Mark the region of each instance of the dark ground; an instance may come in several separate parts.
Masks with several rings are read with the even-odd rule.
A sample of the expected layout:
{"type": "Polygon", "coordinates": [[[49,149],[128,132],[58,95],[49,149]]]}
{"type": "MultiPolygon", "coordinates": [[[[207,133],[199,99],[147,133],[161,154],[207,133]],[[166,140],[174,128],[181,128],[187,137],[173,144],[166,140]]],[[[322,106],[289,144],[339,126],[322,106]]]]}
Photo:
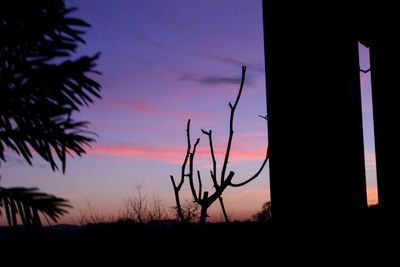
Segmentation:
{"type": "MultiPolygon", "coordinates": [[[[170,221],[141,224],[126,221],[116,223],[87,225],[83,226],[59,225],[33,232],[29,232],[22,228],[18,229],[0,228],[0,242],[2,259],[10,258],[15,260],[22,261],[34,259],[39,262],[52,264],[65,263],[67,267],[72,265],[82,266],[83,261],[92,266],[111,262],[113,266],[133,265],[143,263],[150,266],[163,264],[169,266],[210,265],[242,265],[249,266],[267,261],[277,262],[281,265],[286,263],[290,266],[306,263],[316,263],[321,266],[333,266],[337,263],[343,265],[344,259],[346,263],[374,262],[384,254],[384,259],[394,258],[397,262],[389,261],[398,267],[399,239],[398,231],[391,227],[386,228],[376,224],[372,225],[345,227],[337,227],[333,226],[317,227],[296,226],[278,227],[269,223],[246,222],[222,223],[211,223],[204,226],[193,224],[183,226],[170,221]],[[124,264],[127,260],[131,264],[124,264]],[[27,257],[21,255],[32,255],[27,257]]],[[[377,264],[383,263],[380,259],[377,264]]]]}

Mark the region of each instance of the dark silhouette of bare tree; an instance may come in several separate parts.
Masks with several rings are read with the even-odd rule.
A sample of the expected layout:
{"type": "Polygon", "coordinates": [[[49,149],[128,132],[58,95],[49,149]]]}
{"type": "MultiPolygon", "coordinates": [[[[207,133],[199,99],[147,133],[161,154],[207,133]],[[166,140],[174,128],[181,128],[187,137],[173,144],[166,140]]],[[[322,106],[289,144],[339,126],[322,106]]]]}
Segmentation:
{"type": "Polygon", "coordinates": [[[271,202],[269,201],[265,203],[264,203],[261,210],[252,216],[253,219],[258,222],[271,222],[272,218],[271,206],[271,202]]]}
{"type": "MultiPolygon", "coordinates": [[[[186,221],[184,215],[181,204],[180,199],[179,193],[184,183],[185,177],[187,176],[186,172],[187,164],[191,154],[191,147],[190,132],[189,134],[190,128],[190,118],[187,123],[187,129],[186,127],[187,137],[187,148],[184,160],[182,165],[179,183],[177,185],[174,178],[171,174],[170,177],[173,186],[175,199],[176,203],[176,209],[177,217],[179,221],[184,222],[186,221]]],[[[199,141],[199,139],[198,139],[195,146],[196,147],[199,141]]]]}
{"type": "Polygon", "coordinates": [[[229,102],[230,112],[229,135],[220,177],[217,177],[217,162],[216,162],[211,130],[207,131],[202,129],[202,133],[208,137],[209,144],[212,163],[212,170],[210,170],[211,179],[214,187],[214,191],[211,195],[207,190],[203,192],[201,175],[199,170],[197,170],[198,189],[195,188],[194,175],[194,159],[197,147],[200,141],[200,138],[197,139],[192,148],[191,144],[190,129],[190,119],[188,120],[186,132],[187,132],[187,149],[184,161],[182,165],[180,181],[177,185],[173,176],[170,176],[173,185],[177,207],[178,216],[182,221],[182,211],[179,198],[179,192],[181,189],[186,177],[188,178],[191,192],[195,202],[199,204],[201,208],[200,215],[200,223],[204,225],[206,221],[208,208],[218,199],[226,222],[229,222],[229,218],[226,212],[222,196],[222,194],[228,186],[235,187],[240,187],[245,185],[257,178],[267,163],[269,157],[268,148],[267,150],[265,158],[257,172],[252,176],[239,183],[234,183],[232,180],[235,174],[232,170],[226,175],[229,161],[234,131],[234,115],[241,96],[245,80],[246,66],[242,66],[242,76],[239,91],[234,104],[230,103],[229,102]]]}
{"type": "MultiPolygon", "coordinates": [[[[63,0],[44,0],[30,1],[16,0],[14,1],[1,1],[0,6],[0,161],[6,161],[5,151],[13,151],[32,165],[33,151],[50,164],[53,171],[58,170],[57,157],[61,164],[62,171],[65,172],[66,156],[75,154],[81,156],[85,151],[84,147],[94,141],[85,129],[89,122],[77,121],[72,118],[73,112],[80,111],[80,107],[93,103],[93,97],[100,97],[100,85],[87,75],[93,73],[98,54],[91,56],[83,56],[77,59],[70,58],[79,43],[84,43],[82,28],[90,26],[84,20],[68,16],[75,9],[66,7],[63,0]]],[[[65,210],[66,204],[65,200],[40,193],[35,189],[12,188],[8,189],[0,188],[0,208],[4,207],[9,222],[15,223],[14,219],[17,213],[24,224],[38,224],[40,219],[29,219],[31,215],[36,218],[38,211],[46,213],[51,219],[56,220],[65,210]],[[30,214],[27,208],[33,209],[30,214]]]]}

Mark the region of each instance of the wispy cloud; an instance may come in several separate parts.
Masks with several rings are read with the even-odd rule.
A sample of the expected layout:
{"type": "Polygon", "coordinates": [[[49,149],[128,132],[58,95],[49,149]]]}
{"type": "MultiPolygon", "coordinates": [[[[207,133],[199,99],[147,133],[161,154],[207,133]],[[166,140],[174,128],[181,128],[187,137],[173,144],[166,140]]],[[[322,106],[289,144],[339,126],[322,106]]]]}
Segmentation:
{"type": "Polygon", "coordinates": [[[240,84],[241,80],[241,77],[236,77],[216,76],[211,75],[209,76],[205,76],[201,77],[193,75],[183,75],[177,80],[180,81],[187,81],[196,82],[203,85],[210,85],[231,84],[240,84]]]}
{"type": "MultiPolygon", "coordinates": [[[[227,65],[239,66],[246,65],[248,68],[258,72],[264,73],[265,69],[263,65],[261,64],[250,63],[245,61],[227,57],[222,56],[208,53],[198,52],[194,52],[194,55],[204,59],[209,60],[227,65]]],[[[133,38],[146,43],[149,45],[161,50],[171,51],[176,52],[181,52],[187,54],[192,54],[193,52],[183,49],[155,39],[147,35],[133,34],[135,35],[131,35],[133,38]]]]}
{"type": "Polygon", "coordinates": [[[134,100],[130,99],[131,100],[118,100],[114,101],[109,104],[113,110],[121,110],[119,111],[138,113],[145,115],[161,117],[174,118],[185,119],[185,120],[189,118],[199,120],[208,119],[209,114],[205,112],[193,111],[178,110],[174,108],[169,106],[165,106],[159,103],[155,102],[134,100]]]}
{"type": "Polygon", "coordinates": [[[199,56],[206,59],[218,62],[229,65],[240,66],[245,65],[249,68],[255,70],[255,71],[264,73],[264,66],[257,64],[250,64],[247,62],[231,58],[221,56],[205,53],[199,53],[199,56]]]}
{"type": "Polygon", "coordinates": [[[204,58],[212,60],[221,62],[226,64],[235,65],[247,65],[242,61],[230,58],[220,56],[206,53],[199,53],[200,56],[204,58]]]}
{"type": "Polygon", "coordinates": [[[125,101],[114,101],[109,105],[113,108],[120,109],[118,110],[131,111],[141,113],[155,113],[159,111],[159,109],[154,103],[142,101],[133,100],[127,101],[123,100],[125,101]]]}
{"type": "Polygon", "coordinates": [[[133,35],[133,38],[145,42],[150,45],[157,48],[162,50],[175,51],[180,51],[182,50],[174,46],[170,45],[166,43],[160,42],[149,36],[145,35],[141,35],[135,34],[137,35],[133,35]]]}

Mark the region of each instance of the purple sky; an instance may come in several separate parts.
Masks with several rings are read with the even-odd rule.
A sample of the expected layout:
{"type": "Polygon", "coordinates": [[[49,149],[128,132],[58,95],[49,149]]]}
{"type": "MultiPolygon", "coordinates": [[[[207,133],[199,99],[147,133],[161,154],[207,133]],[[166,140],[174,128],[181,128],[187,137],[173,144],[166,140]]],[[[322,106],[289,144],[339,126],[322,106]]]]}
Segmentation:
{"type": "MultiPolygon", "coordinates": [[[[200,129],[213,129],[217,156],[223,155],[228,131],[229,110],[228,102],[234,100],[238,89],[242,64],[248,65],[247,78],[235,121],[235,136],[229,168],[237,173],[235,181],[253,174],[262,162],[267,144],[267,123],[257,115],[266,115],[264,61],[261,0],[113,0],[81,1],[67,0],[67,5],[79,7],[74,15],[88,21],[92,26],[84,37],[88,45],[80,47],[79,53],[92,55],[98,51],[102,52],[98,67],[103,75],[95,77],[103,86],[102,98],[76,117],[92,122],[90,129],[99,134],[97,142],[84,158],[76,157],[68,160],[66,174],[53,173],[45,162],[38,159],[32,168],[14,156],[1,166],[2,186],[38,186],[41,190],[69,199],[74,207],[66,222],[71,222],[87,209],[87,200],[101,213],[118,215],[123,207],[124,201],[135,193],[135,186],[142,184],[142,189],[149,197],[158,196],[168,210],[175,204],[169,174],[178,175],[186,146],[185,135],[186,120],[192,118],[192,139],[202,137],[196,167],[202,171],[204,180],[210,180],[207,176],[211,162],[207,153],[208,144],[200,129]]],[[[226,190],[225,197],[227,209],[234,219],[247,218],[261,207],[269,198],[269,188],[268,168],[261,173],[259,178],[243,188],[226,190]]],[[[363,75],[362,80],[366,122],[371,121],[369,75],[363,75]]],[[[368,141],[366,146],[367,156],[368,182],[373,190],[374,155],[372,142],[368,141]]],[[[362,51],[361,67],[368,66],[366,51],[362,51]]],[[[365,126],[367,140],[371,140],[372,135],[371,126],[365,126]]],[[[221,215],[217,204],[212,217],[218,220],[221,215]]],[[[186,187],[182,198],[191,199],[186,187]]],[[[217,157],[218,164],[222,163],[221,157],[217,157]]]]}

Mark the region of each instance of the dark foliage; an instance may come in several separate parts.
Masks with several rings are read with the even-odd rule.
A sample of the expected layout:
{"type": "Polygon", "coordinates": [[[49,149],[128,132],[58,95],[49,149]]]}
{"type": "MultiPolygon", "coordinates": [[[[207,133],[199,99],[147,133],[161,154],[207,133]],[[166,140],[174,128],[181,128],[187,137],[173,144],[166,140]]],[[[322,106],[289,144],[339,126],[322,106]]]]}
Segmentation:
{"type": "MultiPolygon", "coordinates": [[[[9,0],[0,2],[0,161],[6,161],[5,153],[12,151],[24,158],[31,165],[33,156],[37,154],[49,163],[53,171],[58,170],[61,162],[62,171],[65,172],[66,155],[80,155],[85,153],[84,147],[94,141],[85,130],[88,122],[73,120],[72,113],[93,102],[93,98],[100,98],[100,85],[90,77],[90,73],[97,73],[94,68],[99,55],[85,56],[75,59],[71,58],[79,43],[85,43],[81,36],[84,28],[90,26],[85,21],[69,16],[75,8],[67,8],[63,0],[9,0]]],[[[39,214],[54,221],[67,212],[66,208],[70,207],[66,200],[40,192],[35,188],[0,188],[0,216],[4,212],[10,225],[17,225],[19,216],[21,223],[27,226],[42,226],[39,214]]]]}
{"type": "Polygon", "coordinates": [[[93,101],[93,97],[99,97],[100,85],[87,75],[93,71],[98,55],[81,57],[75,60],[69,59],[71,55],[76,49],[79,42],[84,43],[81,37],[83,33],[82,28],[90,26],[81,19],[70,17],[70,13],[75,10],[66,8],[63,0],[14,0],[0,2],[0,154],[0,161],[6,161],[5,150],[9,149],[21,156],[30,164],[33,156],[32,149],[49,163],[53,171],[58,169],[55,156],[60,160],[63,172],[65,171],[66,155],[71,154],[80,155],[85,152],[83,147],[93,141],[84,129],[88,123],[72,119],[72,113],[93,101]]]}
{"type": "Polygon", "coordinates": [[[16,226],[18,223],[17,216],[18,214],[22,223],[26,226],[41,226],[41,222],[39,214],[56,222],[59,218],[61,216],[67,212],[66,208],[71,207],[67,202],[67,200],[43,193],[36,188],[22,188],[18,187],[12,188],[6,188],[0,187],[0,216],[3,215],[3,209],[9,225],[16,226]]]}

